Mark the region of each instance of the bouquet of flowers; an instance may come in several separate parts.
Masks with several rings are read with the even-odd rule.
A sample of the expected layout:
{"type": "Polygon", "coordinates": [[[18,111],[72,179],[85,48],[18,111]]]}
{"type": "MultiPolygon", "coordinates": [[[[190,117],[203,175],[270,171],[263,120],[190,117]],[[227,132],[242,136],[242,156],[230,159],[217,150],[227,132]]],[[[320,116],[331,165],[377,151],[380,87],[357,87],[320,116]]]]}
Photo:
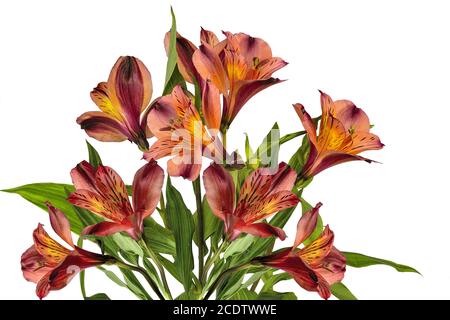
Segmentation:
{"type": "Polygon", "coordinates": [[[163,93],[154,100],[150,72],[137,57],[121,56],[114,65],[106,82],[100,82],[91,93],[91,98],[100,110],[87,112],[78,117],[77,122],[90,138],[103,142],[132,141],[142,152],[145,164],[136,171],[131,185],[126,184],[114,169],[106,165],[92,145],[87,142],[89,158],[77,164],[70,173],[72,184],[40,183],[26,185],[5,191],[15,193],[48,212],[51,227],[61,241],[57,241],[47,233],[40,223],[33,233],[33,243],[22,255],[21,262],[24,278],[37,284],[36,293],[41,300],[52,291],[62,289],[79,273],[83,299],[109,299],[105,293],[86,295],[85,274],[87,268],[97,268],[115,283],[131,291],[140,299],[269,299],[296,299],[294,292],[277,292],[274,286],[281,282],[294,280],[304,290],[317,292],[321,298],[357,299],[343,283],[347,266],[358,268],[378,264],[388,265],[401,272],[418,272],[411,267],[357,253],[341,251],[335,244],[335,234],[320,216],[321,203],[309,204],[303,197],[304,191],[316,175],[335,165],[355,160],[374,162],[360,155],[363,151],[381,149],[383,145],[378,136],[370,132],[372,127],[365,112],[348,100],[334,100],[324,92],[320,92],[321,115],[312,118],[301,103],[295,103],[291,111],[299,117],[299,131],[281,136],[277,124],[271,129],[259,147],[252,149],[247,136],[243,153],[227,151],[227,132],[232,129],[232,122],[250,98],[267,88],[284,81],[272,76],[287,64],[283,59],[273,56],[268,42],[242,33],[223,32],[222,39],[209,30],[201,29],[199,46],[180,35],[172,11],[172,27],[163,39],[168,59],[163,93]],[[181,178],[191,180],[197,207],[192,211],[185,205],[184,196],[172,185],[172,180],[181,178]],[[275,246],[275,239],[286,240],[284,228],[295,210],[302,211],[294,240],[280,248],[275,246]],[[286,142],[299,137],[298,146],[287,163],[278,160],[278,149],[286,142]],[[179,282],[184,292],[175,295],[167,280],[169,275],[179,282]],[[96,243],[99,249],[95,253],[82,248],[85,241],[96,243]],[[206,168],[201,165],[205,157],[210,163],[206,168]]]}

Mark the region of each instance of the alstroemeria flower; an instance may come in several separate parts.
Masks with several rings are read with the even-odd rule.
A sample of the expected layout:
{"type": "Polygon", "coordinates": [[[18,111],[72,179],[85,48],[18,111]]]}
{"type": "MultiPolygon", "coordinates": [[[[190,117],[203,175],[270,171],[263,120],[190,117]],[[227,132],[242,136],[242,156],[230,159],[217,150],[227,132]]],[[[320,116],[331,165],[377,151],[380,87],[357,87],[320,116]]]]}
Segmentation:
{"type": "MultiPolygon", "coordinates": [[[[288,64],[280,58],[272,56],[271,48],[264,40],[241,33],[233,34],[225,31],[226,41],[219,42],[217,37],[212,32],[203,30],[201,35],[202,45],[194,53],[192,57],[193,64],[200,75],[207,83],[203,88],[203,96],[214,102],[208,106],[208,111],[217,114],[218,107],[218,92],[224,95],[220,129],[225,132],[246,102],[258,92],[268,87],[281,82],[282,80],[271,77],[274,72],[288,64]]],[[[206,114],[204,118],[210,118],[206,114]]]]}
{"type": "Polygon", "coordinates": [[[47,296],[50,291],[59,290],[65,287],[78,272],[87,268],[100,265],[112,261],[110,257],[97,254],[84,250],[74,245],[70,229],[70,224],[63,212],[47,203],[52,228],[56,233],[70,248],[69,249],[59,243],[49,236],[44,229],[42,224],[38,224],[38,226],[33,233],[34,244],[24,252],[21,258],[21,265],[24,278],[37,284],[36,291],[37,296],[41,299],[47,296]]]}
{"type": "Polygon", "coordinates": [[[164,179],[164,173],[161,167],[155,161],[151,161],[138,170],[135,175],[132,186],[132,205],[130,202],[125,184],[121,178],[112,168],[100,165],[96,168],[84,161],[79,164],[71,171],[71,175],[76,191],[70,194],[68,199],[72,204],[90,211],[106,219],[108,221],[103,221],[88,227],[83,230],[83,234],[87,235],[105,236],[120,232],[125,232],[135,239],[139,239],[143,230],[143,220],[154,212],[160,197],[164,179]]]}
{"type": "Polygon", "coordinates": [[[321,205],[319,202],[316,207],[305,213],[299,221],[297,228],[297,235],[293,247],[284,249],[271,255],[255,259],[255,261],[267,266],[283,270],[291,275],[298,284],[307,291],[316,291],[324,299],[328,299],[331,294],[330,288],[332,284],[339,282],[343,279],[346,268],[346,258],[340,251],[333,246],[334,240],[334,234],[327,225],[321,235],[316,239],[300,249],[296,248],[307,239],[308,239],[316,227],[318,216],[318,211],[321,205]]]}
{"type": "Polygon", "coordinates": [[[224,221],[225,231],[230,240],[234,240],[242,233],[246,233],[261,237],[276,236],[283,240],[287,237],[282,229],[260,221],[275,213],[287,208],[294,206],[301,200],[291,191],[294,185],[296,178],[296,172],[292,169],[288,167],[286,163],[281,163],[276,172],[272,172],[269,168],[259,168],[254,171],[247,177],[242,186],[236,206],[235,203],[235,189],[232,177],[223,167],[217,164],[213,163],[204,172],[203,177],[207,200],[214,214],[219,218],[224,221]]]}
{"type": "Polygon", "coordinates": [[[113,142],[117,142],[128,140],[138,145],[141,150],[146,150],[148,147],[147,137],[151,137],[151,133],[147,128],[146,116],[148,111],[153,90],[151,76],[148,70],[140,60],[134,57],[128,56],[124,56],[119,58],[112,69],[107,82],[101,82],[91,93],[91,98],[101,111],[97,111],[87,112],[78,117],[77,122],[87,133],[90,136],[100,141],[113,142]]]}
{"type": "Polygon", "coordinates": [[[215,161],[223,161],[224,148],[217,136],[211,135],[203,123],[191,97],[188,97],[180,86],[176,86],[170,95],[164,96],[158,99],[154,102],[148,118],[148,125],[153,133],[158,139],[143,156],[148,160],[161,158],[172,155],[174,157],[168,161],[168,172],[170,176],[181,176],[186,179],[194,180],[199,176],[203,155],[215,161]]]}
{"type": "Polygon", "coordinates": [[[303,124],[304,127],[307,132],[311,147],[308,159],[302,171],[301,176],[306,178],[311,177],[328,168],[337,164],[355,160],[363,160],[370,163],[374,161],[357,155],[363,151],[380,149],[384,146],[380,141],[379,137],[369,132],[371,127],[368,117],[362,109],[358,108],[349,100],[342,100],[334,101],[326,94],[320,91],[321,95],[322,116],[318,136],[316,133],[316,127],[309,115],[301,104],[295,104],[294,107],[303,124]]]}

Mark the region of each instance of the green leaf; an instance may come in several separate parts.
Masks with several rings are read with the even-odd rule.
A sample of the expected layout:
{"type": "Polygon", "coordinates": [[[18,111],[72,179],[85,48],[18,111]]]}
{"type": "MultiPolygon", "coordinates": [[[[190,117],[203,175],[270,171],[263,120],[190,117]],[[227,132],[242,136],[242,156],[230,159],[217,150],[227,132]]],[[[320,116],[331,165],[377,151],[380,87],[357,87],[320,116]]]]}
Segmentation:
{"type": "Polygon", "coordinates": [[[48,201],[52,203],[52,205],[64,212],[71,225],[71,229],[75,234],[80,234],[83,228],[83,225],[78,216],[73,206],[66,200],[67,198],[66,189],[73,193],[74,189],[73,186],[68,184],[50,183],[35,183],[33,184],[29,184],[14,188],[3,190],[1,191],[5,192],[18,194],[26,200],[46,211],[48,210],[44,202],[48,201]]]}
{"type": "Polygon", "coordinates": [[[297,299],[296,295],[292,292],[283,293],[272,291],[268,291],[270,292],[261,292],[258,296],[258,300],[297,300],[297,299]]]}
{"type": "Polygon", "coordinates": [[[184,203],[182,196],[176,188],[172,186],[170,178],[169,176],[167,180],[166,193],[167,205],[166,210],[168,225],[174,236],[176,245],[175,265],[178,273],[182,281],[185,291],[189,291],[192,283],[192,272],[194,265],[192,250],[192,243],[194,231],[194,224],[193,217],[191,213],[184,203]]]}
{"type": "Polygon", "coordinates": [[[264,291],[268,292],[269,291],[273,291],[273,289],[274,285],[282,281],[284,281],[292,279],[291,275],[285,272],[280,273],[276,274],[271,274],[272,270],[270,270],[266,272],[271,276],[266,278],[265,277],[263,278],[264,282],[264,287],[261,289],[262,293],[264,291]]]}
{"type": "Polygon", "coordinates": [[[125,281],[127,286],[139,299],[144,300],[152,300],[150,295],[146,292],[145,288],[142,286],[140,282],[133,273],[129,270],[120,268],[122,273],[124,274],[125,281]]]}
{"type": "Polygon", "coordinates": [[[127,288],[126,282],[125,284],[114,272],[113,272],[100,266],[101,267],[96,267],[100,270],[105,273],[106,276],[111,280],[118,285],[122,287],[127,288]]]}
{"type": "Polygon", "coordinates": [[[406,265],[398,264],[394,262],[361,254],[357,253],[349,252],[342,252],[346,258],[347,265],[352,267],[359,268],[366,267],[374,265],[385,265],[390,266],[400,272],[412,272],[420,274],[417,270],[413,268],[406,265]]]}
{"type": "Polygon", "coordinates": [[[244,236],[239,238],[233,241],[225,251],[224,256],[225,260],[226,259],[235,254],[241,253],[248,249],[252,244],[255,240],[255,237],[251,235],[246,235],[244,236]]]}
{"type": "MultiPolygon", "coordinates": [[[[204,196],[202,204],[203,208],[204,232],[204,237],[205,255],[207,254],[207,250],[208,248],[206,244],[206,240],[207,240],[212,236],[218,233],[221,235],[223,231],[223,228],[221,224],[221,220],[214,215],[205,197],[204,196]]],[[[195,228],[194,235],[194,241],[197,246],[198,244],[197,228],[195,228]]],[[[198,216],[196,211],[193,216],[194,221],[194,225],[197,225],[197,218],[198,216]]]]}
{"type": "MultiPolygon", "coordinates": [[[[258,166],[262,166],[269,167],[273,165],[278,165],[279,146],[280,136],[280,132],[279,127],[277,123],[275,123],[269,132],[266,136],[261,144],[256,151],[256,155],[257,161],[258,166]]],[[[252,158],[250,163],[253,163],[254,161],[252,158]]]]}
{"type": "Polygon", "coordinates": [[[177,62],[178,58],[176,46],[177,38],[176,18],[173,10],[171,7],[172,24],[170,32],[169,46],[168,53],[168,58],[166,68],[165,84],[164,86],[163,95],[168,95],[177,84],[181,84],[185,89],[186,85],[185,82],[177,67],[177,62]]]}
{"type": "Polygon", "coordinates": [[[106,294],[102,293],[99,293],[92,296],[84,298],[86,299],[84,300],[111,300],[106,294]]]}
{"type": "Polygon", "coordinates": [[[130,237],[126,235],[124,235],[120,233],[116,233],[112,235],[111,236],[111,237],[116,244],[117,244],[120,249],[130,254],[134,254],[143,257],[144,255],[142,248],[141,248],[137,242],[130,237]]]}
{"type": "Polygon", "coordinates": [[[302,141],[302,145],[299,148],[294,154],[289,161],[289,166],[294,169],[297,173],[298,174],[301,172],[307,160],[309,153],[310,148],[308,136],[305,136],[302,141]]]}
{"type": "Polygon", "coordinates": [[[86,142],[88,150],[89,162],[92,166],[97,167],[100,165],[102,165],[102,161],[99,154],[93,146],[86,140],[86,142]]]}
{"type": "Polygon", "coordinates": [[[153,250],[160,253],[167,254],[174,256],[176,252],[176,248],[174,236],[172,232],[166,228],[163,227],[159,224],[152,218],[147,218],[144,222],[144,238],[148,246],[153,250]]]}
{"type": "Polygon", "coordinates": [[[239,290],[228,298],[227,300],[257,300],[258,298],[258,294],[255,292],[251,291],[247,289],[241,289],[239,290]]]}
{"type": "Polygon", "coordinates": [[[191,292],[185,292],[180,295],[179,296],[174,299],[176,300],[198,300],[199,298],[199,294],[195,292],[189,291],[191,292]]]}
{"type": "Polygon", "coordinates": [[[340,300],[358,300],[352,293],[343,283],[339,282],[340,283],[336,283],[331,286],[331,291],[334,296],[340,300]]]}

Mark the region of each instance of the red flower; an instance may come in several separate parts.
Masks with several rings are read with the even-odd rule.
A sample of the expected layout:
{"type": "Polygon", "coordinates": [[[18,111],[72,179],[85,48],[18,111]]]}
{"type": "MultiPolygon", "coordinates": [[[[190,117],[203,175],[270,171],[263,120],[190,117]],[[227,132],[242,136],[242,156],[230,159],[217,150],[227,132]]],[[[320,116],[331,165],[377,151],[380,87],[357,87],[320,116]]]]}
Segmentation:
{"type": "Polygon", "coordinates": [[[296,178],[296,173],[284,163],[280,164],[277,171],[274,173],[268,168],[259,168],[252,172],[246,179],[242,186],[238,200],[235,206],[235,188],[231,175],[220,165],[213,163],[205,171],[203,176],[207,200],[214,214],[225,222],[225,230],[230,240],[236,239],[242,232],[261,237],[277,236],[283,240],[285,239],[285,234],[283,230],[266,223],[259,221],[279,211],[296,205],[299,201],[298,197],[291,191],[294,185],[296,178]]]}
{"type": "Polygon", "coordinates": [[[317,136],[316,128],[309,115],[301,104],[295,104],[294,107],[302,122],[304,127],[307,132],[311,147],[309,156],[301,175],[306,178],[311,177],[332,166],[349,161],[362,160],[370,163],[372,160],[357,155],[363,151],[380,149],[384,146],[380,141],[379,137],[369,132],[371,126],[368,118],[366,114],[362,109],[358,108],[349,100],[342,100],[334,101],[326,94],[321,92],[322,117],[319,132],[317,136]]]}
{"type": "Polygon", "coordinates": [[[137,144],[141,150],[146,150],[148,147],[147,137],[151,137],[151,133],[147,128],[147,124],[146,117],[152,94],[152,82],[150,73],[143,63],[137,58],[129,56],[119,58],[112,69],[107,82],[101,82],[91,93],[91,98],[101,111],[86,112],[77,119],[77,123],[86,131],[88,135],[100,141],[112,142],[128,140],[137,144]]]}
{"type": "Polygon", "coordinates": [[[24,278],[37,284],[36,291],[37,296],[41,299],[47,296],[50,291],[59,290],[65,287],[78,272],[87,268],[104,264],[111,260],[112,258],[87,251],[80,248],[74,245],[70,229],[70,225],[64,213],[47,203],[51,225],[56,234],[72,248],[68,249],[56,241],[48,235],[40,223],[33,233],[34,244],[22,254],[21,263],[24,278]]]}
{"type": "Polygon", "coordinates": [[[164,179],[164,173],[161,167],[159,167],[156,161],[151,161],[136,172],[132,187],[132,199],[133,204],[130,203],[126,187],[119,175],[110,167],[100,165],[97,169],[84,160],[71,171],[72,180],[77,191],[69,196],[68,201],[75,205],[88,210],[108,220],[96,224],[88,227],[82,233],[100,236],[104,236],[119,232],[125,232],[135,239],[139,239],[143,229],[143,220],[154,212],[160,197],[164,179]]]}
{"type": "Polygon", "coordinates": [[[283,270],[290,274],[301,287],[308,291],[317,291],[322,298],[327,299],[331,296],[330,286],[335,283],[339,282],[343,279],[346,267],[346,260],[342,253],[333,246],[334,238],[334,234],[327,225],[321,235],[316,239],[299,250],[296,248],[308,238],[309,238],[316,227],[319,209],[321,205],[319,202],[316,207],[305,213],[300,220],[297,227],[297,234],[293,247],[284,249],[272,255],[256,259],[254,260],[267,266],[283,270]]]}

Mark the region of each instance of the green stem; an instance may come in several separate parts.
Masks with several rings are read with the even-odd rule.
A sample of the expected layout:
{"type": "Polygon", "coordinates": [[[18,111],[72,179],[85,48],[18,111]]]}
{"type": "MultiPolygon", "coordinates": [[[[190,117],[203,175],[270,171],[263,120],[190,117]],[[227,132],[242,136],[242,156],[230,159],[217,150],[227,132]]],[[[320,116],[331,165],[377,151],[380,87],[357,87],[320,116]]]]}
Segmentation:
{"type": "Polygon", "coordinates": [[[204,224],[203,209],[201,191],[200,178],[193,181],[193,188],[195,195],[196,199],[197,213],[197,223],[198,231],[197,229],[198,243],[198,257],[199,273],[198,277],[201,284],[204,284],[204,244],[204,224]]]}
{"type": "Polygon", "coordinates": [[[225,240],[224,240],[220,246],[214,254],[208,259],[207,259],[205,267],[205,276],[206,276],[209,270],[215,263],[220,256],[221,253],[229,246],[230,242],[225,240]]]}
{"type": "Polygon", "coordinates": [[[211,287],[206,294],[203,299],[204,300],[208,300],[208,299],[217,288],[225,279],[227,276],[235,272],[243,270],[251,266],[251,263],[247,263],[245,264],[228,269],[220,274],[218,278],[216,280],[211,286],[211,287]]]}
{"type": "Polygon", "coordinates": [[[158,287],[148,274],[144,269],[138,266],[129,265],[129,264],[116,260],[115,263],[119,268],[127,269],[133,271],[140,273],[147,281],[160,300],[165,300],[164,296],[161,293],[158,287]]]}
{"type": "Polygon", "coordinates": [[[149,257],[153,260],[157,267],[159,271],[164,288],[165,294],[166,295],[168,299],[173,300],[167,281],[164,269],[157,255],[151,248],[147,246],[146,242],[142,239],[139,242],[141,246],[145,251],[148,257],[149,257]]]}
{"type": "Polygon", "coordinates": [[[221,131],[222,139],[222,143],[225,150],[226,150],[227,146],[227,131],[228,130],[224,129],[222,130],[221,131]]]}
{"type": "Polygon", "coordinates": [[[295,138],[305,134],[307,132],[305,131],[300,131],[292,133],[282,136],[279,141],[280,145],[281,145],[295,138]]]}
{"type": "Polygon", "coordinates": [[[165,227],[169,227],[168,226],[166,215],[166,209],[164,197],[163,193],[161,193],[160,200],[160,215],[163,221],[165,227]]]}

